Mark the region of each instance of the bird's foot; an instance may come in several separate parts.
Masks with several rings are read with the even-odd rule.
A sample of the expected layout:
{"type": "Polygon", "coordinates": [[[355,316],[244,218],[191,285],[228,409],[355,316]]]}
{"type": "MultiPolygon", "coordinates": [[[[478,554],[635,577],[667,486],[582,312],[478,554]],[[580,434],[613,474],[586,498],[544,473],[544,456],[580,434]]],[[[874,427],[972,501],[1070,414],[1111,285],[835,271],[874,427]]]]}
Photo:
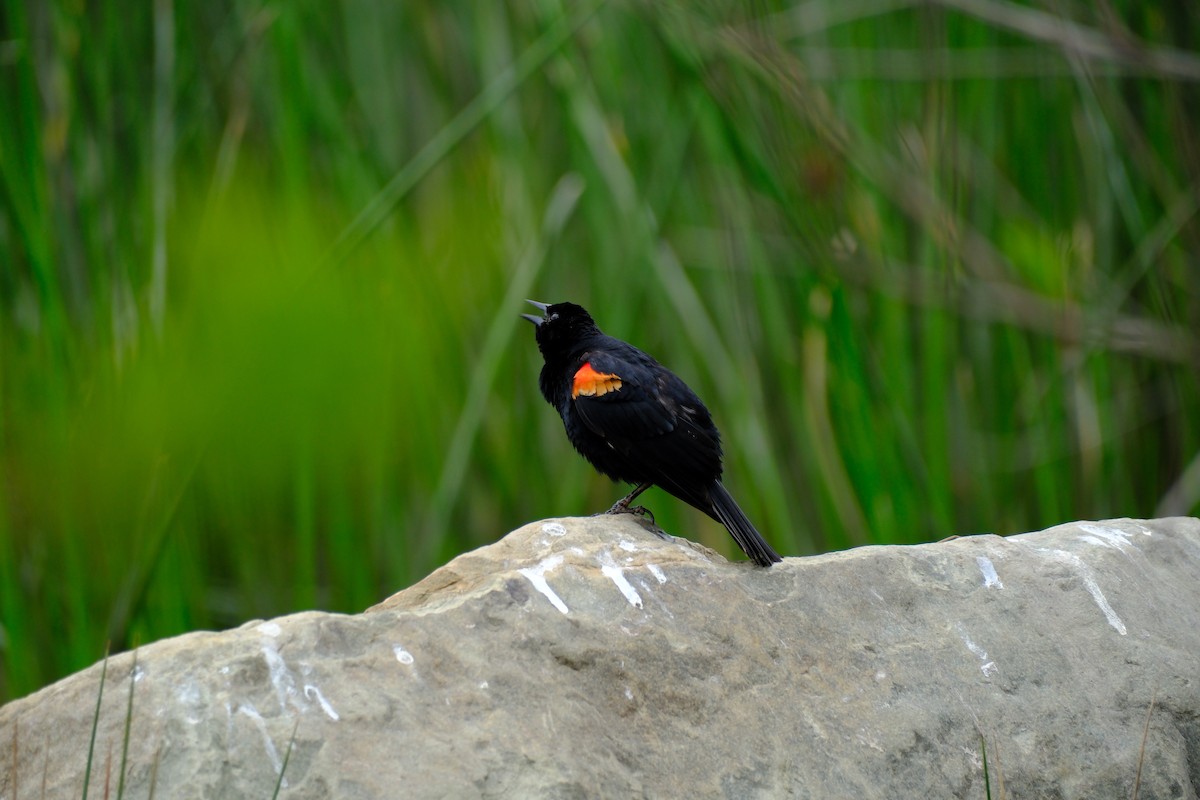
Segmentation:
{"type": "Polygon", "coordinates": [[[649,509],[643,506],[630,507],[628,499],[625,499],[616,503],[607,511],[603,514],[632,514],[637,516],[648,517],[652,525],[656,525],[655,517],[649,509]]]}

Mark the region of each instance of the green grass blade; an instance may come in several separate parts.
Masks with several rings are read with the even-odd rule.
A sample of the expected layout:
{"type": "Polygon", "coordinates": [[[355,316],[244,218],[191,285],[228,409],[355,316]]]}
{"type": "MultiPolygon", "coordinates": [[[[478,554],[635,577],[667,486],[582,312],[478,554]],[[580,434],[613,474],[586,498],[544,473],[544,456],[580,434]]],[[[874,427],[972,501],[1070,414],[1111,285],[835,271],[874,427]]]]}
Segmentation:
{"type": "Polygon", "coordinates": [[[990,777],[987,758],[986,741],[981,734],[980,741],[980,745],[982,758],[985,788],[985,796],[988,800],[992,799],[990,777]]]}
{"type": "Polygon", "coordinates": [[[272,800],[277,800],[280,792],[289,760],[294,746],[300,720],[297,717],[289,742],[288,747],[286,751],[272,796],[272,800]]]}
{"type": "Polygon", "coordinates": [[[94,749],[98,728],[99,719],[109,656],[108,647],[106,647],[98,690],[93,720],[90,733],[88,750],[83,781],[82,800],[87,800],[94,753],[94,749]]]}
{"type": "Polygon", "coordinates": [[[606,0],[582,4],[574,14],[562,16],[507,69],[492,81],[415,155],[367,205],[340,235],[322,263],[332,265],[340,264],[382,223],[401,199],[518,88],[533,75],[599,10],[606,0]]]}
{"type": "Polygon", "coordinates": [[[121,757],[119,770],[117,794],[117,799],[121,800],[124,791],[130,734],[132,725],[135,689],[137,678],[137,659],[138,651],[134,648],[129,680],[129,692],[124,725],[121,757]]]}

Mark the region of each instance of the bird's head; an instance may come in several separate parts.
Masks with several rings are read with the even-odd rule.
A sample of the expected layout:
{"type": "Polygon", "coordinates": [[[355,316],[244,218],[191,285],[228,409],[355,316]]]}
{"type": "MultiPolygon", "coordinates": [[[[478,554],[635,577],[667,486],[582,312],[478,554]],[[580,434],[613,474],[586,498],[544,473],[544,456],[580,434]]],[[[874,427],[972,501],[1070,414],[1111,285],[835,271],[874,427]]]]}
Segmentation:
{"type": "Polygon", "coordinates": [[[589,338],[601,334],[595,322],[585,309],[578,305],[569,302],[549,304],[528,300],[526,301],[540,310],[543,315],[524,314],[520,315],[535,325],[536,342],[544,356],[566,353],[589,338]]]}

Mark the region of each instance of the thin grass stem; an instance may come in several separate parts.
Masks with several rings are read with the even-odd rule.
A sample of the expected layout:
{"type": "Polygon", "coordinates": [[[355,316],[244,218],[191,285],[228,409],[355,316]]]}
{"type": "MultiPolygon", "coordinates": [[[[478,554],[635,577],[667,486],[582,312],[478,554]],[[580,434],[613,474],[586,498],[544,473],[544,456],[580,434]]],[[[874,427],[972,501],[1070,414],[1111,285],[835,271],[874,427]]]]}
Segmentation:
{"type": "Polygon", "coordinates": [[[94,714],[90,733],[88,750],[83,781],[82,800],[87,800],[96,738],[98,730],[99,719],[109,656],[109,645],[106,645],[105,652],[99,684],[94,714]]]}

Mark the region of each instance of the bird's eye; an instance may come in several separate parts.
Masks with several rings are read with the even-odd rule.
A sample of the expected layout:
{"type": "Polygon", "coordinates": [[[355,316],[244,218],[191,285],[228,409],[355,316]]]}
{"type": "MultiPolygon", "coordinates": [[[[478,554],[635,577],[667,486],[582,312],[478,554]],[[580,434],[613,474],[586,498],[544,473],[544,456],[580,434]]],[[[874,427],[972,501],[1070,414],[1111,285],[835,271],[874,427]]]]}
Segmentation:
{"type": "Polygon", "coordinates": [[[552,322],[558,319],[559,316],[558,313],[553,313],[549,316],[548,321],[552,322]]]}

